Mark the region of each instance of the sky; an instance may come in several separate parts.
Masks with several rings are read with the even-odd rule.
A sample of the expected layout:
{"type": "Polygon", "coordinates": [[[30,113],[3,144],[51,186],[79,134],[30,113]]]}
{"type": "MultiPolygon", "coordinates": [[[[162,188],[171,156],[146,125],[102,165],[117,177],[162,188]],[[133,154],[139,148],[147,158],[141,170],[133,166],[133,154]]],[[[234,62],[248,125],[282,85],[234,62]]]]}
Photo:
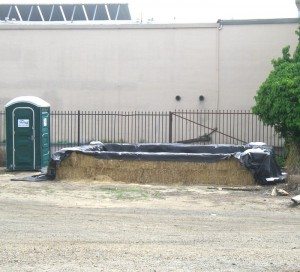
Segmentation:
{"type": "Polygon", "coordinates": [[[128,0],[133,20],[143,18],[143,22],[147,22],[153,18],[154,23],[155,22],[215,22],[219,19],[245,19],[268,18],[294,18],[298,16],[297,8],[295,4],[295,0],[180,0],[132,0],[128,0]]]}
{"type": "Polygon", "coordinates": [[[295,4],[295,0],[37,0],[0,0],[0,3],[4,4],[11,3],[37,3],[57,3],[55,4],[64,3],[128,3],[132,17],[134,22],[140,22],[142,17],[144,23],[152,22],[157,23],[211,22],[215,22],[219,19],[245,19],[268,18],[294,18],[298,16],[297,8],[295,4]]]}

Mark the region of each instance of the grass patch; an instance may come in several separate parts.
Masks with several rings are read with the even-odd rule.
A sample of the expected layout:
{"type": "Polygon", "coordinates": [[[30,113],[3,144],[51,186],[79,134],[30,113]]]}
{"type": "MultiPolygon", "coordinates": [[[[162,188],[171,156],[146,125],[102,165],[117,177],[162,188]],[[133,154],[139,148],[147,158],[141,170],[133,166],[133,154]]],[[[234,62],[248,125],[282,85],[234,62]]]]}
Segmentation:
{"type": "Polygon", "coordinates": [[[143,188],[137,187],[130,188],[126,187],[127,188],[115,187],[109,187],[105,188],[102,188],[99,190],[119,200],[148,200],[146,199],[154,198],[163,199],[163,198],[162,194],[158,191],[156,191],[152,192],[148,190],[144,190],[143,188]]]}

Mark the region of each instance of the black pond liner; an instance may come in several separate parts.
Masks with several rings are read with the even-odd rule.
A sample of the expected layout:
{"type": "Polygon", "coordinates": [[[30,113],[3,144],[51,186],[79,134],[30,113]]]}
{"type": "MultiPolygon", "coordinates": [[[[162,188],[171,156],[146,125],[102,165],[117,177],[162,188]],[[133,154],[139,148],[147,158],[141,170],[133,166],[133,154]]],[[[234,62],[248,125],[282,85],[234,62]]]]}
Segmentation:
{"type": "MultiPolygon", "coordinates": [[[[263,185],[272,184],[284,181],[285,177],[275,159],[274,151],[272,147],[264,145],[256,145],[254,143],[243,146],[233,145],[192,145],[173,143],[175,144],[126,144],[110,143],[106,144],[98,142],[94,144],[62,149],[52,155],[48,168],[48,172],[44,176],[49,180],[55,179],[56,171],[61,162],[70,156],[72,152],[88,155],[99,159],[116,160],[151,161],[168,161],[212,163],[231,158],[235,158],[252,173],[257,183],[263,185]]],[[[44,178],[38,177],[42,180],[44,178]]]]}
{"type": "Polygon", "coordinates": [[[18,178],[12,178],[11,181],[22,181],[37,182],[53,180],[53,176],[52,178],[50,175],[43,173],[41,174],[39,174],[31,176],[24,177],[18,178]]]}

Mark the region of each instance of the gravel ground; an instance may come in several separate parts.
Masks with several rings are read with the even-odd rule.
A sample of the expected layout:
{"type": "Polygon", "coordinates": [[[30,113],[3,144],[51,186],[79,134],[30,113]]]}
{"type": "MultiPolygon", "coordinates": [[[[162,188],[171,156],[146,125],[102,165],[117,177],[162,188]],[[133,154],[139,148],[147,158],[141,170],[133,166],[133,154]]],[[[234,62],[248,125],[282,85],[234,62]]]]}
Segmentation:
{"type": "Polygon", "coordinates": [[[208,189],[204,186],[152,186],[104,182],[32,182],[10,181],[13,175],[1,174],[0,179],[0,271],[186,271],[300,271],[300,207],[291,205],[290,197],[270,197],[271,188],[265,188],[256,192],[246,192],[208,189]]]}

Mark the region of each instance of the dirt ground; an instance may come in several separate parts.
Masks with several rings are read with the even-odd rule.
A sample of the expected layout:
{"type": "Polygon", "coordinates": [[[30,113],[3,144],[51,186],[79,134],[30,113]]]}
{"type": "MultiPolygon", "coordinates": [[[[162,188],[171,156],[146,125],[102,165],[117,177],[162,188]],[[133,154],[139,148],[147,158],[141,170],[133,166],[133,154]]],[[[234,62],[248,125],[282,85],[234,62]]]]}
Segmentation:
{"type": "Polygon", "coordinates": [[[14,176],[30,175],[30,173],[7,174],[2,172],[0,179],[0,271],[300,271],[300,207],[291,205],[290,197],[274,197],[270,195],[271,187],[254,192],[234,191],[211,189],[205,186],[155,186],[117,183],[113,182],[35,182],[9,181],[14,176]]]}

